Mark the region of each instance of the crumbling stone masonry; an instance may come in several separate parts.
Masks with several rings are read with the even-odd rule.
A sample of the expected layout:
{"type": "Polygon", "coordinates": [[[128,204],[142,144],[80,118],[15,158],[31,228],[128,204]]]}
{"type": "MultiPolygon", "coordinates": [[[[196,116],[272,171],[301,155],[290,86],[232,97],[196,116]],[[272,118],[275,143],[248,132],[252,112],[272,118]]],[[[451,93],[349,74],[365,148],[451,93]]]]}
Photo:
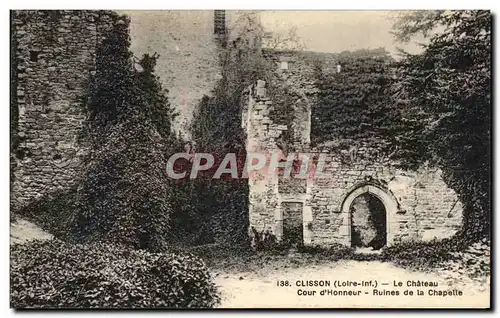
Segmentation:
{"type": "Polygon", "coordinates": [[[80,140],[85,116],[82,98],[86,95],[88,82],[91,73],[95,71],[96,49],[106,33],[117,23],[125,23],[118,14],[108,11],[11,11],[11,42],[13,50],[11,88],[13,94],[11,111],[17,114],[17,128],[11,132],[11,138],[19,141],[11,154],[11,166],[13,173],[11,183],[11,202],[14,209],[27,203],[34,199],[52,191],[69,187],[79,175],[87,150],[84,140],[80,140]]]}
{"type": "MultiPolygon", "coordinates": [[[[276,124],[270,116],[273,112],[275,106],[268,95],[265,82],[259,81],[246,92],[246,104],[242,124],[247,133],[247,152],[271,153],[281,153],[286,158],[287,154],[278,143],[279,137],[290,129],[294,130],[291,135],[303,135],[290,149],[306,154],[311,158],[317,158],[321,155],[326,159],[323,171],[329,177],[323,178],[307,178],[303,180],[276,178],[268,174],[266,169],[262,169],[249,178],[250,192],[249,225],[259,231],[269,231],[275,234],[278,240],[283,239],[283,226],[290,204],[300,205],[302,210],[303,234],[304,243],[308,245],[330,246],[337,243],[351,246],[352,242],[351,229],[353,201],[363,194],[372,195],[382,202],[386,211],[386,240],[388,246],[410,239],[423,240],[450,237],[460,228],[462,217],[462,208],[455,192],[446,186],[441,176],[440,169],[422,168],[417,171],[404,171],[396,168],[395,163],[376,155],[376,149],[353,149],[345,153],[334,153],[328,145],[311,147],[309,141],[311,113],[310,108],[314,100],[310,79],[305,75],[301,80],[296,67],[293,74],[286,74],[281,78],[296,89],[304,98],[297,100],[297,104],[306,105],[309,109],[300,111],[300,115],[293,118],[301,122],[286,125],[276,124]]],[[[279,73],[293,72],[281,66],[277,59],[277,68],[279,73]]]]}
{"type": "Polygon", "coordinates": [[[217,82],[223,76],[219,58],[224,42],[243,38],[259,40],[247,28],[245,16],[250,11],[242,10],[159,10],[153,11],[131,10],[133,11],[119,11],[130,16],[131,51],[137,56],[147,53],[157,52],[160,56],[156,64],[155,72],[159,77],[164,88],[168,89],[168,96],[170,104],[180,115],[173,122],[174,130],[181,133],[185,138],[191,138],[188,129],[194,110],[204,95],[210,96],[217,82]]]}

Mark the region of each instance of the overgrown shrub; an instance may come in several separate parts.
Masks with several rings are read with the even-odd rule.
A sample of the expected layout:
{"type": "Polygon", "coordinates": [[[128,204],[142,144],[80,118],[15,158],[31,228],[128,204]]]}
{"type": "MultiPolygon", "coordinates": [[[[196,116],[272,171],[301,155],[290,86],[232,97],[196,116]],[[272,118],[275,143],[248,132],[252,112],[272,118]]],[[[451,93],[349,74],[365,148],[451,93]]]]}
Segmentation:
{"type": "Polygon", "coordinates": [[[190,254],[157,254],[139,250],[134,251],[112,245],[101,244],[83,245],[71,245],[58,240],[36,241],[26,244],[16,244],[11,246],[11,306],[15,308],[188,308],[213,307],[219,303],[219,297],[216,288],[204,263],[198,258],[190,254]]]}
{"type": "Polygon", "coordinates": [[[439,240],[436,239],[428,242],[416,241],[408,241],[397,244],[384,249],[381,256],[385,260],[390,261],[396,264],[404,267],[408,267],[421,270],[428,270],[454,258],[453,252],[463,250],[465,246],[464,243],[455,238],[439,240]]]}
{"type": "Polygon", "coordinates": [[[151,123],[140,116],[131,115],[129,119],[119,123],[113,128],[105,143],[94,156],[94,160],[90,163],[78,191],[78,208],[73,219],[72,231],[77,239],[83,241],[101,241],[125,244],[134,248],[148,249],[154,251],[161,251],[168,238],[169,232],[169,220],[172,209],[170,203],[169,180],[166,174],[166,161],[162,148],[162,139],[151,123]]]}
{"type": "Polygon", "coordinates": [[[297,247],[303,245],[304,245],[303,238],[303,226],[302,224],[294,225],[288,224],[284,224],[283,229],[283,236],[282,240],[280,244],[285,247],[297,247]]]}
{"type": "Polygon", "coordinates": [[[382,260],[389,261],[399,266],[416,270],[425,271],[452,271],[459,275],[466,275],[473,279],[490,275],[490,267],[491,263],[490,254],[490,243],[486,238],[471,245],[469,238],[457,233],[456,235],[448,239],[425,242],[410,241],[397,244],[385,249],[380,256],[382,260]]]}
{"type": "Polygon", "coordinates": [[[169,104],[166,93],[154,71],[158,55],[145,55],[134,65],[129,46],[128,19],[123,18],[123,23],[116,24],[99,45],[96,54],[96,72],[90,77],[88,94],[82,99],[87,115],[83,137],[90,147],[88,159],[82,173],[69,191],[52,193],[23,208],[21,214],[27,216],[48,231],[61,239],[79,242],[90,242],[101,241],[125,244],[131,247],[159,251],[164,250],[170,234],[170,216],[174,206],[183,206],[186,201],[177,199],[172,188],[172,184],[166,174],[166,157],[180,148],[180,143],[171,131],[171,120],[175,115],[169,104]]]}
{"type": "Polygon", "coordinates": [[[267,250],[274,249],[276,248],[278,244],[276,236],[268,230],[259,232],[252,225],[251,230],[250,240],[251,246],[252,248],[257,251],[262,250],[267,250]]]}
{"type": "Polygon", "coordinates": [[[344,260],[354,258],[354,249],[341,244],[334,244],[328,247],[324,247],[317,245],[305,245],[303,239],[302,226],[288,228],[286,231],[282,240],[278,242],[275,235],[268,230],[259,232],[253,227],[251,227],[251,245],[254,251],[258,252],[267,253],[273,255],[287,255],[292,248],[298,253],[323,257],[333,260],[344,260]]]}
{"type": "Polygon", "coordinates": [[[44,196],[33,201],[18,210],[11,213],[17,214],[21,217],[31,220],[43,229],[56,237],[66,240],[71,240],[71,225],[73,216],[77,207],[76,186],[74,186],[65,191],[58,191],[44,195],[44,196]]]}

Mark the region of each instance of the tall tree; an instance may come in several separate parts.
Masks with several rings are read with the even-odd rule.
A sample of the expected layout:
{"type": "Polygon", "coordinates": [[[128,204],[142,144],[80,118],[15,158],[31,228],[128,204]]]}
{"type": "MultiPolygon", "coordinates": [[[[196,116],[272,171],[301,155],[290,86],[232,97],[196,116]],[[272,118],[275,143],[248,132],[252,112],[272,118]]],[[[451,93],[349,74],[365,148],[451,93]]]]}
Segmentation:
{"type": "Polygon", "coordinates": [[[423,52],[416,54],[401,53],[403,58],[398,65],[397,73],[398,77],[395,96],[399,104],[404,106],[404,116],[408,123],[414,123],[408,131],[402,132],[399,139],[400,155],[404,156],[408,163],[417,164],[429,162],[443,169],[445,181],[457,192],[464,207],[464,223],[462,236],[469,239],[476,239],[489,235],[490,226],[491,172],[490,162],[491,148],[491,15],[489,11],[469,10],[465,11],[417,11],[402,15],[394,25],[394,34],[399,41],[409,41],[414,35],[423,34],[428,42],[422,45],[423,52]]]}

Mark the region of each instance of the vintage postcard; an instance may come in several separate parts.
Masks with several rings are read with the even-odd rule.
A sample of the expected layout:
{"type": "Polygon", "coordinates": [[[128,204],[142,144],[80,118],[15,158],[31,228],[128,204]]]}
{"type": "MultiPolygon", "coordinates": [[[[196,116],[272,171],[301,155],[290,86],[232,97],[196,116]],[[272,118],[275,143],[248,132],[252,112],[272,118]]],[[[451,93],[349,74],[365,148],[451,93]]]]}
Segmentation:
{"type": "Polygon", "coordinates": [[[11,10],[10,15],[10,305],[14,309],[41,308],[163,309],[176,308],[351,308],[366,309],[389,308],[491,308],[491,141],[492,125],[491,12],[483,10],[350,11],[118,10],[11,10]]]}

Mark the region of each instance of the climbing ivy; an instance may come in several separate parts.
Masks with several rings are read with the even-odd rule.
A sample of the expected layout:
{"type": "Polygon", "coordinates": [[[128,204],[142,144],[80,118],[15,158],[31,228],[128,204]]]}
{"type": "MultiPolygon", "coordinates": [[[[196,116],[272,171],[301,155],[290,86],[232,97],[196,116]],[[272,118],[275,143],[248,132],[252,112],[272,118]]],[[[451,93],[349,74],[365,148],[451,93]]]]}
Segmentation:
{"type": "Polygon", "coordinates": [[[428,161],[442,169],[444,178],[447,184],[456,191],[464,207],[464,225],[461,234],[466,240],[473,240],[489,236],[491,229],[491,120],[492,116],[491,87],[491,34],[492,16],[489,11],[477,10],[460,10],[458,11],[423,11],[409,12],[401,17],[395,24],[395,33],[400,40],[407,40],[420,33],[427,37],[428,42],[420,54],[410,54],[402,52],[402,59],[397,66],[396,102],[405,106],[404,119],[419,124],[401,136],[399,155],[408,161],[417,165],[428,161]]]}
{"type": "MultiPolygon", "coordinates": [[[[242,98],[245,88],[255,83],[257,79],[264,79],[267,69],[267,65],[261,54],[260,41],[262,30],[256,16],[251,14],[242,14],[236,23],[239,27],[239,33],[230,40],[227,37],[219,48],[220,58],[221,77],[214,89],[211,97],[205,96],[200,102],[194,113],[192,132],[196,152],[207,152],[213,154],[216,159],[215,169],[226,153],[236,153],[238,162],[239,176],[246,156],[245,144],[246,135],[241,126],[241,119],[243,107],[242,98]]],[[[201,177],[190,182],[193,195],[193,210],[191,220],[196,218],[198,226],[185,230],[193,233],[197,232],[200,236],[196,238],[196,242],[217,242],[226,244],[234,247],[248,244],[248,183],[246,179],[224,179],[216,180],[201,177]]],[[[213,170],[206,173],[213,174],[213,170]]]]}
{"type": "Polygon", "coordinates": [[[312,111],[312,128],[311,137],[313,145],[325,142],[337,141],[341,145],[367,145],[377,147],[383,147],[393,139],[393,132],[400,117],[399,110],[391,101],[391,93],[390,89],[393,82],[391,69],[392,57],[383,49],[364,50],[339,53],[338,62],[341,66],[341,73],[326,72],[320,63],[316,65],[316,72],[317,102],[312,111]]]}
{"type": "Polygon", "coordinates": [[[168,155],[180,150],[180,142],[174,138],[170,130],[173,114],[166,95],[154,73],[157,55],[144,55],[135,65],[129,47],[128,19],[122,18],[120,23],[115,23],[97,49],[95,74],[91,77],[88,94],[82,99],[87,116],[85,125],[90,148],[90,155],[82,176],[69,191],[51,194],[25,208],[26,215],[33,217],[46,229],[69,241],[86,242],[102,241],[123,244],[130,247],[160,251],[165,249],[170,236],[170,218],[179,200],[174,196],[171,181],[167,177],[165,168],[168,155]]]}

